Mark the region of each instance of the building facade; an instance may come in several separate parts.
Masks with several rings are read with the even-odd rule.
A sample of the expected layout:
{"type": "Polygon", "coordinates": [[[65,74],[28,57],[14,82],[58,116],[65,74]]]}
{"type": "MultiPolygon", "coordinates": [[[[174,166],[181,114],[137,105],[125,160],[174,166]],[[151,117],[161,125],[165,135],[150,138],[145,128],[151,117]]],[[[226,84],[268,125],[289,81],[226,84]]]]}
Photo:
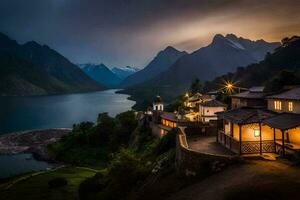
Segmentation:
{"type": "Polygon", "coordinates": [[[209,101],[203,102],[199,104],[199,115],[200,121],[206,123],[212,120],[217,120],[217,112],[221,112],[226,110],[226,105],[216,100],[213,100],[209,101]]]}
{"type": "MultiPolygon", "coordinates": [[[[258,104],[243,106],[240,104],[232,110],[218,113],[218,117],[222,122],[223,125],[219,128],[217,141],[237,154],[268,153],[276,153],[284,155],[290,153],[300,150],[300,111],[299,107],[300,97],[300,88],[295,88],[290,90],[273,95],[268,96],[264,96],[264,101],[266,102],[266,106],[262,108],[262,104],[258,104]]],[[[244,100],[245,98],[244,94],[242,94],[240,99],[244,100]]],[[[234,98],[239,99],[238,95],[234,95],[234,98]]]]}

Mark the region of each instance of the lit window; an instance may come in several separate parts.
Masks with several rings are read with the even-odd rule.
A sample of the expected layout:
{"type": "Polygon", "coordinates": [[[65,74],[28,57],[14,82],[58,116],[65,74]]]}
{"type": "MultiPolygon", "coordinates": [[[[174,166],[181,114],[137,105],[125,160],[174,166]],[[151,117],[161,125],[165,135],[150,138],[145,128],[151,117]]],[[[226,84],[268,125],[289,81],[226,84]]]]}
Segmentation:
{"type": "Polygon", "coordinates": [[[288,102],[288,111],[292,112],[293,110],[293,102],[288,102]]]}
{"type": "Polygon", "coordinates": [[[282,101],[274,101],[274,106],[275,110],[281,110],[282,109],[281,102],[282,101]]]}
{"type": "Polygon", "coordinates": [[[254,135],[255,137],[259,137],[260,135],[260,130],[259,129],[255,129],[254,131],[254,135]]]}

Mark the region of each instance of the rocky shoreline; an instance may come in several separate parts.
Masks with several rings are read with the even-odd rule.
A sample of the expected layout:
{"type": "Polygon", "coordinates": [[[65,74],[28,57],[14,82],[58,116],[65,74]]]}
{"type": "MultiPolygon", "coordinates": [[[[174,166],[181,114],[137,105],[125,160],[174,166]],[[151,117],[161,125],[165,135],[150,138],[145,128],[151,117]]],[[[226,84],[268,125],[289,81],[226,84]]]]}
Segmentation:
{"type": "Polygon", "coordinates": [[[45,145],[58,141],[62,137],[67,134],[71,132],[71,129],[67,128],[58,128],[56,129],[51,129],[33,130],[21,132],[7,134],[0,136],[0,155],[8,155],[24,153],[32,153],[35,159],[50,162],[54,162],[54,160],[49,156],[45,150],[45,145]]]}

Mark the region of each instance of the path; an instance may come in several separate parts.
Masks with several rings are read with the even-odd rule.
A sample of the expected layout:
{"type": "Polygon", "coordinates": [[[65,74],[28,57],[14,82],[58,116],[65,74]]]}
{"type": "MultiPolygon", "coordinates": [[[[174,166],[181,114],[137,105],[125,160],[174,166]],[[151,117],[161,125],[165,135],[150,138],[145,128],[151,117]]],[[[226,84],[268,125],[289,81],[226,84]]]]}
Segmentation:
{"type": "MultiPolygon", "coordinates": [[[[291,193],[291,189],[284,185],[290,185],[295,186],[298,192],[300,184],[300,169],[289,165],[281,161],[247,161],[247,164],[238,165],[232,166],[224,171],[220,173],[214,175],[197,183],[186,188],[172,195],[168,200],[199,200],[203,199],[208,200],[224,200],[226,196],[231,192],[235,190],[241,190],[245,188],[249,191],[253,188],[259,188],[256,190],[264,190],[264,186],[265,187],[269,185],[270,192],[265,195],[271,195],[275,192],[286,192],[286,194],[292,196],[297,194],[291,193]],[[275,187],[281,187],[283,190],[276,191],[275,187]]],[[[252,195],[257,195],[261,193],[257,193],[252,195]]],[[[267,198],[261,198],[264,199],[269,199],[267,198]]]]}
{"type": "Polygon", "coordinates": [[[234,155],[234,153],[229,150],[216,142],[216,137],[214,136],[195,136],[191,137],[188,137],[187,140],[189,147],[190,148],[196,151],[198,151],[204,153],[214,154],[225,155],[234,155]]]}

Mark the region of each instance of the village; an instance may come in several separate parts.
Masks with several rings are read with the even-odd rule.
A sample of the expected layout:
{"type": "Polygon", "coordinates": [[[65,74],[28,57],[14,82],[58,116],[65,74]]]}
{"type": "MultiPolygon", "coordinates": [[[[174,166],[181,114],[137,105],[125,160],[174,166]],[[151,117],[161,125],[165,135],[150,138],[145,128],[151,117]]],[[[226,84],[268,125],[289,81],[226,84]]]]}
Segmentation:
{"type": "Polygon", "coordinates": [[[265,92],[263,87],[239,88],[228,82],[225,88],[228,91],[233,91],[235,86],[238,92],[232,92],[230,99],[231,104],[227,105],[216,99],[218,92],[215,91],[202,94],[198,92],[194,94],[185,94],[184,99],[184,109],[173,112],[165,112],[163,100],[158,95],[153,103],[153,107],[148,109],[145,115],[150,122],[153,135],[160,137],[165,135],[174,128],[177,127],[179,131],[179,144],[188,150],[217,157],[227,157],[260,158],[268,160],[275,160],[280,157],[288,157],[296,153],[300,150],[300,137],[299,133],[300,123],[300,88],[296,86],[291,86],[285,87],[280,91],[269,93],[265,92]]]}

